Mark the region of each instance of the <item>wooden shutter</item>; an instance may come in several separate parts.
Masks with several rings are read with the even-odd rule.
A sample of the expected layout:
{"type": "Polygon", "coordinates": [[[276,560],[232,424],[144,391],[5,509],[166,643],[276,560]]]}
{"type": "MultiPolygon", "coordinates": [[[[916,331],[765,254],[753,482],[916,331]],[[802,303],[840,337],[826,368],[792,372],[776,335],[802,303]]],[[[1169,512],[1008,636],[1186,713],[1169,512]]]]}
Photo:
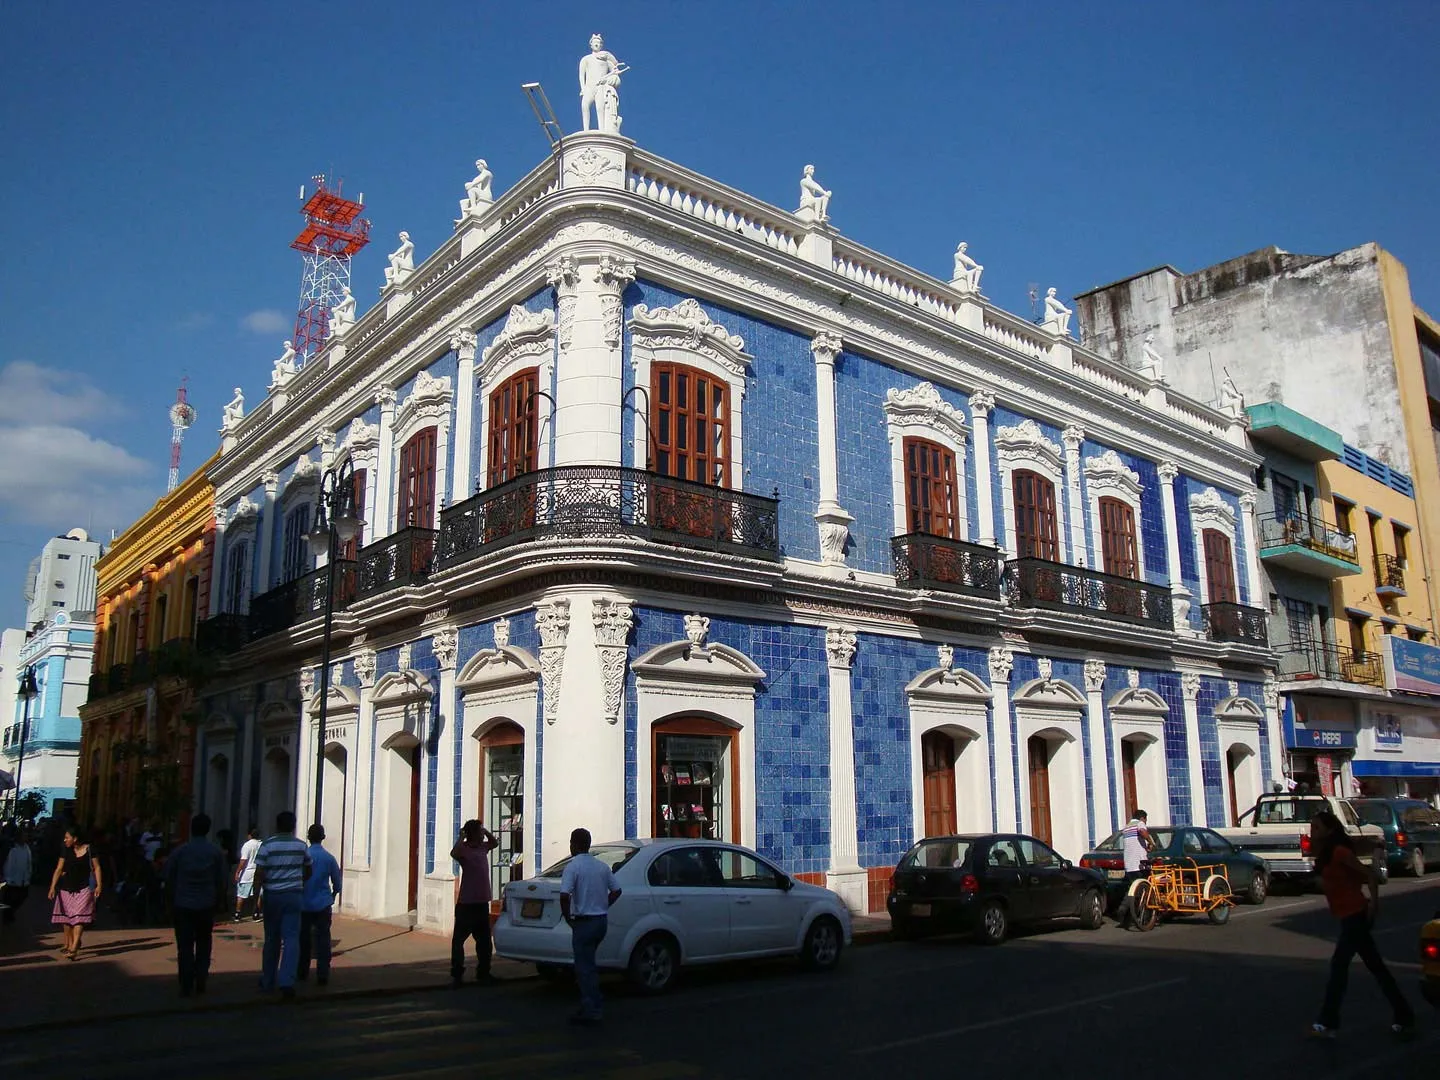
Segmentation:
{"type": "Polygon", "coordinates": [[[1031,833],[1046,844],[1052,843],[1051,798],[1048,764],[1050,752],[1048,741],[1038,736],[1033,736],[1028,740],[1027,751],[1031,800],[1031,833]]]}
{"type": "Polygon", "coordinates": [[[342,560],[356,560],[358,551],[365,544],[364,527],[366,516],[366,502],[367,470],[355,470],[352,475],[352,507],[354,515],[359,523],[359,528],[354,539],[342,543],[338,556],[342,560]]]}
{"type": "Polygon", "coordinates": [[[1099,500],[1103,562],[1104,571],[1109,574],[1138,579],[1139,575],[1135,522],[1133,508],[1121,500],[1111,497],[1106,497],[1099,500]]]}
{"type": "Polygon", "coordinates": [[[955,456],[949,449],[932,442],[917,438],[905,438],[902,443],[906,474],[906,492],[908,532],[923,533],[955,539],[962,539],[959,533],[958,499],[955,456]]]}
{"type": "Polygon", "coordinates": [[[730,486],[729,459],[730,424],[728,384],[692,367],[669,363],[652,364],[651,380],[650,421],[653,450],[652,470],[660,475],[725,487],[730,486]]]}
{"type": "Polygon", "coordinates": [[[1208,599],[1210,603],[1225,602],[1235,602],[1237,598],[1234,576],[1231,543],[1228,536],[1214,529],[1205,529],[1202,534],[1205,562],[1205,570],[1208,587],[1208,599]]]}
{"type": "Polygon", "coordinates": [[[538,381],[538,367],[520,372],[508,379],[491,394],[489,404],[490,430],[486,485],[492,487],[537,468],[538,426],[535,406],[538,381]]]}
{"type": "Polygon", "coordinates": [[[434,528],[436,473],[436,429],[432,426],[417,433],[402,447],[401,457],[397,528],[412,526],[434,528]]]}
{"type": "Polygon", "coordinates": [[[1054,485],[1047,479],[1031,471],[1024,470],[1013,473],[1012,484],[1018,552],[1018,557],[1059,561],[1058,525],[1057,521],[1054,485]]]}
{"type": "Polygon", "coordinates": [[[955,804],[955,742],[949,735],[939,731],[929,731],[922,736],[923,788],[925,823],[925,835],[930,837],[952,835],[957,831],[955,804]]]}

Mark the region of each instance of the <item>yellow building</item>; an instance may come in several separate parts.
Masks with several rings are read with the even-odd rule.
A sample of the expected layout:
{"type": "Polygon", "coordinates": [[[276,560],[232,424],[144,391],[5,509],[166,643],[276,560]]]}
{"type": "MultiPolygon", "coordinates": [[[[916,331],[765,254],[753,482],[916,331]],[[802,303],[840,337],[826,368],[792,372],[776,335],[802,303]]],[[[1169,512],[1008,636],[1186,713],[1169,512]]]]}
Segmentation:
{"type": "Polygon", "coordinates": [[[77,792],[82,820],[108,826],[138,816],[178,830],[188,816],[194,766],[192,724],[185,714],[191,703],[192,684],[202,676],[203,662],[194,648],[197,624],[208,616],[215,537],[214,488],[205,475],[213,456],[108,546],[97,565],[97,637],[88,703],[81,708],[82,741],[77,792]]]}

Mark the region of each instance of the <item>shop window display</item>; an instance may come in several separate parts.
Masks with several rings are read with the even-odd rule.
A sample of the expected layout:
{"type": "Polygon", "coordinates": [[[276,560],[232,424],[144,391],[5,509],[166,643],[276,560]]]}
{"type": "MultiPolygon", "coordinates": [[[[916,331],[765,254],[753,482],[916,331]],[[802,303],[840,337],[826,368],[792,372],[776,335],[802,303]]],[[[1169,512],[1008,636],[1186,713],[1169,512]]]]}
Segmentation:
{"type": "Polygon", "coordinates": [[[654,824],[653,835],[660,837],[735,840],[735,816],[734,735],[712,721],[671,722],[655,732],[654,824]]]}
{"type": "Polygon", "coordinates": [[[499,897],[504,884],[522,878],[521,864],[524,850],[524,816],[523,733],[507,725],[484,741],[484,808],[486,821],[498,842],[498,847],[491,857],[492,896],[499,897]]]}

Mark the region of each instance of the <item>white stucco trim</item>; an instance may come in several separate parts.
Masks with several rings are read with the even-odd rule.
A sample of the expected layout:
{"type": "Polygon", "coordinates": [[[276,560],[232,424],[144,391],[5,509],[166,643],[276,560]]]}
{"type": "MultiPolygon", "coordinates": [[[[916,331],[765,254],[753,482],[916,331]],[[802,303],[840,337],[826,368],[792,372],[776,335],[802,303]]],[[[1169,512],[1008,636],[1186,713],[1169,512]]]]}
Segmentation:
{"type": "MultiPolygon", "coordinates": [[[[676,363],[695,367],[729,386],[729,464],[730,488],[740,491],[744,486],[743,441],[743,408],[747,376],[753,358],[744,352],[744,340],[710,319],[698,301],[689,297],[672,307],[650,309],[644,304],[635,307],[628,325],[631,336],[631,362],[636,386],[642,387],[651,414],[656,404],[648,401],[651,384],[651,368],[654,363],[676,363]]],[[[643,414],[637,404],[634,423],[633,467],[644,468],[650,459],[648,441],[651,415],[643,414]]]]}
{"type": "MultiPolygon", "coordinates": [[[[551,426],[554,421],[552,411],[555,399],[552,390],[555,372],[556,336],[555,313],[550,307],[534,313],[520,305],[512,305],[499,335],[482,352],[475,369],[476,386],[467,390],[477,395],[480,438],[472,488],[483,489],[488,486],[488,463],[491,421],[490,396],[509,378],[529,368],[537,368],[537,389],[546,395],[535,402],[537,468],[547,468],[551,462],[551,426]]],[[[456,502],[470,497],[471,491],[456,493],[456,502]]]]}
{"type": "Polygon", "coordinates": [[[412,855],[409,850],[411,766],[406,757],[417,746],[424,745],[432,692],[429,680],[418,671],[389,672],[376,683],[373,694],[374,798],[370,808],[373,821],[371,870],[375,874],[370,883],[370,917],[398,917],[418,909],[424,901],[417,895],[417,909],[409,908],[407,891],[411,860],[413,857],[417,878],[423,881],[425,792],[424,759],[421,761],[421,830],[412,855]]]}
{"type": "MultiPolygon", "coordinates": [[[[1136,797],[1140,808],[1147,810],[1149,823],[1157,826],[1171,823],[1168,781],[1168,759],[1165,746],[1164,725],[1169,706],[1159,695],[1150,690],[1136,687],[1124,690],[1112,697],[1107,706],[1114,749],[1113,767],[1116,777],[1115,795],[1118,814],[1116,824],[1125,822],[1122,744],[1128,740],[1140,747],[1135,763],[1136,797]]],[[[1092,750],[1092,761],[1098,762],[1101,756],[1092,750]]]]}
{"type": "MultiPolygon", "coordinates": [[[[436,476],[435,519],[430,522],[416,522],[419,527],[438,528],[439,512],[449,503],[448,480],[449,435],[453,397],[451,378],[446,376],[436,379],[423,369],[417,374],[411,393],[396,408],[392,439],[393,447],[391,476],[388,481],[391,495],[389,505],[391,514],[398,513],[400,486],[400,456],[405,444],[419,432],[431,426],[436,427],[436,476]]],[[[396,532],[402,523],[388,521],[384,536],[396,532]]]]}
{"type": "Polygon", "coordinates": [[[1143,490],[1138,473],[1130,469],[1114,450],[1109,450],[1085,459],[1084,471],[1092,529],[1095,568],[1104,571],[1104,563],[1102,523],[1100,500],[1106,497],[1113,497],[1129,506],[1133,512],[1135,525],[1135,541],[1139,580],[1146,580],[1146,573],[1141,494],[1143,490]]]}
{"type": "Polygon", "coordinates": [[[905,688],[910,714],[910,749],[912,808],[912,843],[925,836],[923,735],[939,729],[956,741],[954,804],[957,832],[990,832],[994,826],[990,784],[988,709],[992,696],[990,685],[968,671],[937,667],[918,674],[905,688]]]}
{"type": "Polygon", "coordinates": [[[1047,439],[1035,421],[1025,419],[1018,425],[998,428],[993,436],[1002,488],[1002,506],[1004,518],[1004,550],[1012,558],[1018,556],[1018,549],[1014,502],[1013,475],[1016,471],[1033,471],[1048,480],[1055,488],[1056,536],[1062,561],[1073,562],[1072,542],[1067,523],[1063,453],[1061,447],[1047,439]]]}
{"type": "Polygon", "coordinates": [[[1066,859],[1077,860],[1088,849],[1089,833],[1083,748],[1083,730],[1086,698],[1077,688],[1062,680],[1034,679],[1012,695],[1012,705],[1017,727],[1016,759],[1019,764],[1022,831],[1034,834],[1029,776],[1030,765],[1028,744],[1030,737],[1041,736],[1053,745],[1049,766],[1052,846],[1066,859]]]}
{"type": "Polygon", "coordinates": [[[1235,511],[1215,488],[1207,487],[1203,492],[1192,494],[1189,498],[1192,532],[1192,541],[1196,562],[1202,606],[1210,604],[1209,585],[1204,551],[1203,532],[1207,529],[1215,529],[1228,537],[1230,545],[1232,578],[1236,585],[1236,602],[1239,602],[1239,585],[1241,581],[1236,556],[1236,522],[1235,511]]]}
{"type": "MultiPolygon", "coordinates": [[[[1228,818],[1231,795],[1231,782],[1228,756],[1232,750],[1240,750],[1243,756],[1236,773],[1234,800],[1237,812],[1242,814],[1256,803],[1260,795],[1264,793],[1260,730],[1265,718],[1263,709],[1247,698],[1232,696],[1216,706],[1216,714],[1219,751],[1219,767],[1222,789],[1222,805],[1228,818]]],[[[1232,827],[1235,822],[1225,822],[1232,827]]]]}
{"type": "Polygon", "coordinates": [[[932,383],[923,382],[909,390],[888,389],[883,407],[887,428],[891,462],[893,535],[899,536],[908,533],[905,467],[903,445],[905,437],[919,438],[941,445],[954,454],[956,471],[956,510],[959,539],[969,540],[966,470],[967,438],[969,432],[963,412],[943,399],[932,383]]]}
{"type": "Polygon", "coordinates": [[[725,645],[692,646],[689,641],[677,641],[651,649],[631,664],[636,680],[637,710],[636,741],[636,836],[649,838],[653,833],[653,727],[661,721],[687,715],[710,718],[736,730],[738,738],[740,843],[754,848],[757,835],[756,766],[755,745],[755,698],[766,673],[741,652],[725,645]]]}

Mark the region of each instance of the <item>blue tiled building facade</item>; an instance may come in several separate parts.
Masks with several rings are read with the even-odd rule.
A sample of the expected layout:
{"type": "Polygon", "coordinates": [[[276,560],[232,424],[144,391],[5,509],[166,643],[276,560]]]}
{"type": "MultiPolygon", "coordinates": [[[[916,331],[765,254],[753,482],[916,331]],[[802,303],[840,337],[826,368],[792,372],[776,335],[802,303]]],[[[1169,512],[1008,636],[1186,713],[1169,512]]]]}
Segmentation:
{"type": "Polygon", "coordinates": [[[323,820],[347,874],[345,903],[365,915],[416,913],[422,926],[447,926],[452,875],[447,846],[463,821],[478,817],[501,838],[494,884],[539,871],[565,853],[570,829],[585,824],[599,839],[705,836],[746,844],[787,872],[832,885],[857,911],[882,907],[887,870],[917,837],[942,830],[1030,831],[1074,859],[1142,804],[1156,820],[1226,823],[1231,802],[1251,800],[1275,774],[1266,642],[1225,633],[1253,594],[1249,452],[1240,422],[1084,350],[1056,328],[1027,325],[970,291],[936,281],[711,181],[676,194],[677,168],[614,136],[584,135],[512,189],[327,344],[277,396],[228,426],[214,479],[223,530],[209,636],[230,645],[203,712],[196,801],[238,829],[286,806],[323,820]],[[345,471],[363,533],[331,566],[299,548],[329,470],[345,471]],[[334,595],[333,668],[320,670],[325,595],[334,595]]]}

